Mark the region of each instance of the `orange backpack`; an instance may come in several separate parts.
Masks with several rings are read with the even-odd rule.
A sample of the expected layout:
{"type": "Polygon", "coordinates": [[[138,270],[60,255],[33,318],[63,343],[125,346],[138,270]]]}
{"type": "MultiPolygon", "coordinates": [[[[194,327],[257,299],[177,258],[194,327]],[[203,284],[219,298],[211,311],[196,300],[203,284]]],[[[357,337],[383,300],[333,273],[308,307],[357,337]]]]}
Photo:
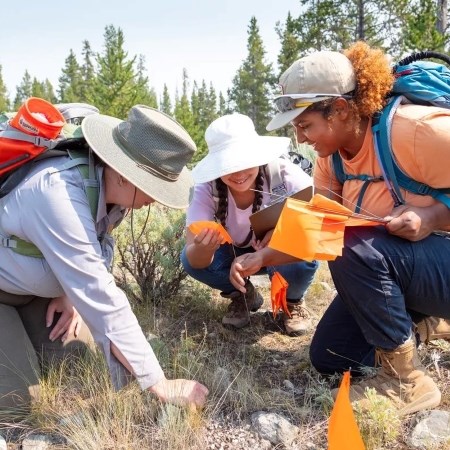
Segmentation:
{"type": "Polygon", "coordinates": [[[31,97],[21,106],[16,114],[11,119],[4,123],[0,124],[0,176],[4,175],[38,156],[46,150],[54,148],[62,138],[60,134],[65,123],[65,119],[58,109],[50,103],[45,100],[35,97],[31,97]]]}

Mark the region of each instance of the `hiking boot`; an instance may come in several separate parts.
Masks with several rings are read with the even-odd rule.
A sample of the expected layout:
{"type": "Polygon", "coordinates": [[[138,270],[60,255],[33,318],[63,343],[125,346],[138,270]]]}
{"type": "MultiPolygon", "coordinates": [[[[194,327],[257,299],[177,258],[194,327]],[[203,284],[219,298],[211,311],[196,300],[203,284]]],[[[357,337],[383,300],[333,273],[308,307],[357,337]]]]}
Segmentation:
{"type": "Polygon", "coordinates": [[[292,336],[304,334],[311,326],[311,321],[310,314],[306,306],[305,301],[301,301],[296,303],[287,302],[288,309],[291,314],[291,318],[290,316],[284,312],[282,312],[282,317],[285,328],[287,334],[292,336]]]}
{"type": "Polygon", "coordinates": [[[430,340],[442,339],[450,341],[450,320],[429,316],[431,317],[426,317],[418,322],[417,321],[416,327],[416,331],[420,337],[420,341],[428,344],[430,340]]]}
{"type": "MultiPolygon", "coordinates": [[[[421,363],[418,356],[416,346],[412,338],[392,351],[376,349],[377,360],[382,364],[376,376],[350,387],[350,401],[364,401],[366,388],[374,388],[378,395],[388,397],[399,411],[400,415],[410,414],[418,411],[435,407],[439,405],[441,398],[441,394],[436,384],[427,373],[425,368],[421,363]]],[[[337,396],[337,390],[333,390],[333,398],[337,396]]]]}
{"type": "Polygon", "coordinates": [[[256,312],[263,304],[263,298],[256,288],[248,280],[245,286],[247,291],[245,294],[239,291],[234,291],[229,294],[220,294],[225,298],[230,298],[231,302],[228,308],[228,313],[222,318],[222,324],[226,326],[231,326],[238,329],[247,326],[250,322],[250,312],[256,312]]]}

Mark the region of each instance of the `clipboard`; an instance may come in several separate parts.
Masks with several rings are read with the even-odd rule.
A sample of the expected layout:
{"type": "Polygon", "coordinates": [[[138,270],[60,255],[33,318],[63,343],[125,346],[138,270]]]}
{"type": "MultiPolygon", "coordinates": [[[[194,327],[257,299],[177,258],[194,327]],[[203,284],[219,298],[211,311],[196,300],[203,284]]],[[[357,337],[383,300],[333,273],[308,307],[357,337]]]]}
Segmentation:
{"type": "MultiPolygon", "coordinates": [[[[251,225],[257,239],[261,240],[269,230],[274,229],[286,201],[286,197],[279,201],[264,208],[251,215],[249,218],[251,225]]],[[[313,186],[309,186],[287,197],[308,202],[312,198],[313,192],[313,186]]]]}

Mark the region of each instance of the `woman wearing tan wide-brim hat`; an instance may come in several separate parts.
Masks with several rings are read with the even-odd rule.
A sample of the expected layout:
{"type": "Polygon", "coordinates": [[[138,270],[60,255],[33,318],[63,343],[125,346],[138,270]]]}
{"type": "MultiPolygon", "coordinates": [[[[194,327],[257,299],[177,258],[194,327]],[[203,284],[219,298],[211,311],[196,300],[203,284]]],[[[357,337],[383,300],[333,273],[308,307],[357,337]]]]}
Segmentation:
{"type": "Polygon", "coordinates": [[[92,173],[87,180],[68,156],[47,158],[34,163],[26,178],[1,200],[0,231],[0,342],[0,406],[13,406],[30,400],[36,393],[39,370],[38,356],[60,357],[74,347],[82,347],[89,335],[87,328],[80,325],[82,318],[105,355],[115,387],[120,388],[132,378],[136,379],[142,389],[148,389],[164,401],[185,405],[203,406],[208,392],[207,388],[198,382],[184,379],[168,380],[141,329],[125,295],[116,285],[109,268],[113,244],[107,233],[122,220],[127,209],[140,208],[156,201],[172,208],[183,208],[188,205],[192,183],[190,172],[186,167],[196,148],[189,135],[175,120],[153,108],[139,105],[132,107],[126,121],[95,113],[87,115],[82,122],[82,131],[87,144],[94,154],[89,168],[92,173]],[[42,253],[38,258],[17,253],[17,241],[30,243],[42,253]],[[87,191],[96,191],[98,201],[93,214],[87,191]]]}

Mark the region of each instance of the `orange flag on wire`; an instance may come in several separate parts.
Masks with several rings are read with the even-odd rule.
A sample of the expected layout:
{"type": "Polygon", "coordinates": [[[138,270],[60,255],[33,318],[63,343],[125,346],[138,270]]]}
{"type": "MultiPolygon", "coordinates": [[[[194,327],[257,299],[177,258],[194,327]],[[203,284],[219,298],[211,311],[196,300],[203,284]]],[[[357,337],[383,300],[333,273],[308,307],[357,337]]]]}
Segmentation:
{"type": "Polygon", "coordinates": [[[271,299],[273,316],[274,318],[281,308],[290,318],[291,315],[288,309],[287,304],[286,292],[287,292],[288,285],[287,281],[283,278],[279,272],[274,272],[271,281],[271,299]]]}
{"type": "Polygon", "coordinates": [[[215,230],[219,230],[220,235],[223,239],[222,243],[232,243],[232,239],[229,234],[221,224],[213,221],[197,221],[190,224],[188,228],[194,235],[198,234],[205,228],[215,230]]]}
{"type": "Polygon", "coordinates": [[[316,259],[325,260],[333,260],[342,253],[344,238],[344,231],[346,226],[372,226],[379,225],[380,221],[370,220],[365,218],[353,217],[353,212],[342,205],[319,194],[315,194],[309,203],[291,198],[287,198],[271,239],[268,246],[272,248],[304,260],[309,261],[316,259]]]}
{"type": "Polygon", "coordinates": [[[365,446],[355,419],[349,397],[350,385],[350,371],[344,373],[329,421],[328,434],[328,450],[365,450],[365,446]]]}

